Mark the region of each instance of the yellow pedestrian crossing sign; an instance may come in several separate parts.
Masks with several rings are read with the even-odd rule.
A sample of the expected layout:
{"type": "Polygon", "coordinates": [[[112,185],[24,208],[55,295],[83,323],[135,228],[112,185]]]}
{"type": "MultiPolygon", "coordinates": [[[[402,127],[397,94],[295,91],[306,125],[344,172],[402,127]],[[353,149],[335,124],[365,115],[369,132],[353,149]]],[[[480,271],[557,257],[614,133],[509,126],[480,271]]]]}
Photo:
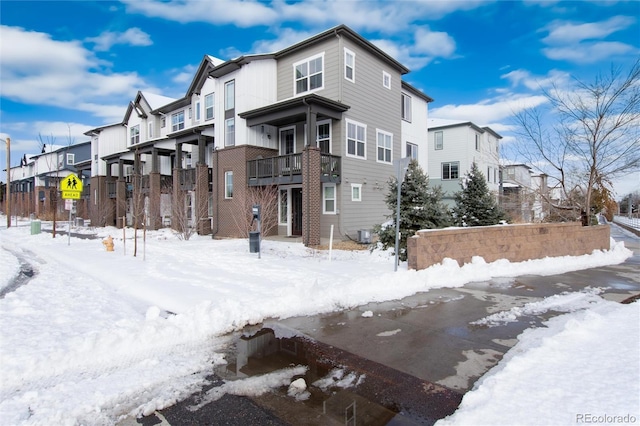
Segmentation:
{"type": "Polygon", "coordinates": [[[80,199],[83,187],[82,180],[73,173],[61,180],[60,187],[61,192],[62,190],[62,199],[80,199]]]}

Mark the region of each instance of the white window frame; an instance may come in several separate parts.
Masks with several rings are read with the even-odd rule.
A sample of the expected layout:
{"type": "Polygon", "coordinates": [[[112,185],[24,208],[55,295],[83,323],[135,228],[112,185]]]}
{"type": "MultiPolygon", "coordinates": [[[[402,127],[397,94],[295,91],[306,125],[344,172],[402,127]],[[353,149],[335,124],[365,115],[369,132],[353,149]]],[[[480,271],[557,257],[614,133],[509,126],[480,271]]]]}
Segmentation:
{"type": "MultiPolygon", "coordinates": [[[[322,120],[317,122],[316,125],[316,143],[319,149],[320,147],[320,142],[319,127],[322,125],[328,125],[329,129],[328,144],[329,149],[328,152],[330,155],[332,152],[332,142],[331,144],[332,136],[332,126],[331,119],[326,119],[328,120],[322,120]]],[[[328,139],[322,139],[323,141],[328,139]]]]}
{"type": "Polygon", "coordinates": [[[231,80],[226,82],[224,88],[225,86],[225,111],[231,110],[235,109],[235,80],[231,80]]]}
{"type": "Polygon", "coordinates": [[[408,122],[412,122],[412,97],[404,93],[402,93],[402,103],[401,107],[402,113],[402,118],[403,120],[408,122]]]}
{"type": "Polygon", "coordinates": [[[410,142],[406,142],[406,156],[416,160],[418,160],[418,145],[410,142]]]}
{"type": "Polygon", "coordinates": [[[480,135],[477,133],[475,133],[475,147],[476,151],[480,151],[480,135]]]}
{"type": "Polygon", "coordinates": [[[367,160],[367,126],[364,124],[346,118],[345,123],[346,130],[345,131],[345,140],[346,144],[345,149],[345,155],[348,157],[362,159],[367,160]],[[355,145],[355,154],[350,154],[349,151],[349,125],[355,126],[356,135],[355,139],[353,138],[355,145]],[[358,127],[360,127],[363,129],[363,133],[364,139],[360,140],[357,139],[358,127]],[[357,155],[358,149],[357,149],[359,144],[363,144],[363,156],[357,155]]]}
{"type": "Polygon", "coordinates": [[[344,51],[344,78],[349,81],[355,83],[355,60],[356,54],[345,46],[344,51]],[[351,70],[351,77],[348,76],[348,70],[351,70]],[[349,64],[349,57],[351,57],[351,64],[349,64]]]}
{"type": "Polygon", "coordinates": [[[204,99],[205,111],[205,121],[206,121],[214,119],[215,115],[214,104],[215,106],[215,97],[214,93],[210,93],[206,95],[205,95],[204,99]],[[208,105],[208,99],[210,99],[211,100],[210,105],[208,105]]]}
{"type": "Polygon", "coordinates": [[[337,205],[336,184],[334,183],[324,183],[322,190],[322,198],[323,214],[332,215],[337,214],[337,205]],[[326,188],[333,188],[333,197],[331,198],[327,197],[326,188]],[[327,209],[327,201],[333,201],[333,210],[327,209]]]}
{"type": "Polygon", "coordinates": [[[167,117],[163,116],[161,118],[161,128],[165,128],[166,126],[166,118],[167,117]]]}
{"type": "Polygon", "coordinates": [[[154,138],[153,137],[153,122],[149,122],[148,125],[148,139],[154,138]]]}
{"type": "Polygon", "coordinates": [[[293,90],[294,96],[312,93],[324,89],[324,80],[325,75],[324,58],[324,52],[320,53],[297,62],[293,64],[293,90]],[[309,69],[309,64],[313,61],[317,60],[319,57],[321,60],[321,71],[312,74],[309,69]],[[298,78],[296,71],[298,66],[302,65],[306,63],[307,71],[307,75],[302,77],[298,78]],[[321,85],[312,89],[310,84],[311,78],[318,75],[322,76],[321,77],[321,85]],[[307,90],[302,91],[298,91],[298,82],[307,79],[307,90]]]}
{"type": "Polygon", "coordinates": [[[225,171],[224,174],[224,186],[225,184],[224,193],[224,198],[227,199],[232,199],[233,197],[233,171],[225,171]]]}
{"type": "Polygon", "coordinates": [[[383,87],[387,88],[387,89],[391,90],[391,76],[388,72],[384,71],[382,71],[382,81],[383,87]]]}
{"type": "Polygon", "coordinates": [[[199,99],[198,102],[196,104],[196,114],[195,119],[198,123],[200,121],[201,117],[201,104],[199,99]]]}
{"type": "Polygon", "coordinates": [[[140,141],[140,124],[133,126],[130,127],[130,145],[134,145],[139,143],[140,141]]]}
{"type": "Polygon", "coordinates": [[[175,132],[181,130],[185,128],[185,114],[184,110],[183,110],[172,114],[171,119],[172,128],[172,132],[175,132]],[[181,117],[181,121],[179,121],[180,119],[181,117]]]}
{"type": "Polygon", "coordinates": [[[66,164],[69,165],[74,165],[75,163],[75,154],[73,153],[67,153],[66,156],[66,164]]]}
{"type": "Polygon", "coordinates": [[[458,162],[445,162],[441,163],[441,180],[455,180],[459,179],[460,173],[460,163],[458,162]],[[452,177],[451,168],[452,165],[457,165],[457,175],[454,177],[452,177]],[[445,178],[445,174],[444,172],[445,166],[448,166],[448,177],[445,178]]]}
{"type": "Polygon", "coordinates": [[[444,138],[443,131],[438,131],[434,132],[434,149],[437,150],[443,150],[443,142],[444,138]],[[439,138],[437,137],[440,136],[439,138]]]}
{"type": "Polygon", "coordinates": [[[379,163],[392,164],[393,158],[393,134],[380,129],[376,129],[376,161],[379,163]],[[380,149],[382,149],[383,157],[384,158],[380,159],[380,149]],[[387,161],[387,150],[389,155],[389,159],[387,161]]]}
{"type": "Polygon", "coordinates": [[[225,120],[224,133],[225,131],[225,146],[235,146],[235,118],[230,118],[225,120]]]}
{"type": "Polygon", "coordinates": [[[278,208],[278,221],[279,225],[286,226],[289,224],[289,217],[290,205],[289,207],[290,199],[290,195],[289,197],[290,189],[279,189],[278,208]]]}
{"type": "Polygon", "coordinates": [[[351,201],[356,202],[361,202],[362,200],[362,184],[355,183],[351,183],[351,201]]]}

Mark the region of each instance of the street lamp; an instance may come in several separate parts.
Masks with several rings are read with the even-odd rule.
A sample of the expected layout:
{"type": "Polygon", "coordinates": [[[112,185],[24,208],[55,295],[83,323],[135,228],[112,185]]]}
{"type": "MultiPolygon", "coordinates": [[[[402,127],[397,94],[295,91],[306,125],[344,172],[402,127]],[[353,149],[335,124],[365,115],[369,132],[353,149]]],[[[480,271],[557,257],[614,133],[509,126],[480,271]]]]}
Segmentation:
{"type": "Polygon", "coordinates": [[[11,221],[10,198],[10,139],[8,136],[6,140],[2,139],[6,144],[7,157],[6,162],[6,200],[5,202],[7,218],[7,228],[11,227],[11,221]]]}

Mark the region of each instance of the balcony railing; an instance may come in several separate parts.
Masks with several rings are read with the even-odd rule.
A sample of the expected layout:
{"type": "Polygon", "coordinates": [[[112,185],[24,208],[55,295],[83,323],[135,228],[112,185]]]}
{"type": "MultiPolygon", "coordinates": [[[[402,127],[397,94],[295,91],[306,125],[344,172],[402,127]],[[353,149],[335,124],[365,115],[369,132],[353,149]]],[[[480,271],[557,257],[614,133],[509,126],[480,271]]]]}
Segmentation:
{"type": "MultiPolygon", "coordinates": [[[[261,159],[251,160],[247,162],[247,174],[249,186],[256,186],[272,184],[291,184],[302,183],[302,154],[297,153],[261,159]]],[[[341,157],[328,154],[321,154],[321,182],[340,182],[341,166],[341,157]]]]}

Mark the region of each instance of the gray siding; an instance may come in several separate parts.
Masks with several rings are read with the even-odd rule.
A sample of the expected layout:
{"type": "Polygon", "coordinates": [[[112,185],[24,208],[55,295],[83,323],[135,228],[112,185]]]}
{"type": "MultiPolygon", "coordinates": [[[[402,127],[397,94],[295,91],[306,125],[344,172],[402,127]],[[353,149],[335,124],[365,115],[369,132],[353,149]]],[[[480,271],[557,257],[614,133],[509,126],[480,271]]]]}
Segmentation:
{"type": "MultiPolygon", "coordinates": [[[[278,59],[278,101],[294,97],[294,77],[293,64],[318,54],[324,54],[323,89],[313,92],[317,95],[339,101],[351,107],[343,116],[343,121],[332,121],[332,154],[342,157],[342,183],[336,186],[338,215],[321,215],[321,237],[328,237],[333,223],[336,238],[347,235],[355,239],[358,229],[368,229],[387,220],[386,216],[391,214],[385,203],[389,180],[395,173],[392,164],[377,163],[377,129],[393,135],[392,160],[402,157],[401,98],[401,72],[348,37],[342,36],[323,41],[299,52],[278,59]],[[366,160],[346,156],[346,118],[366,126],[366,160]],[[344,47],[355,53],[355,83],[344,78],[344,47]],[[362,184],[362,201],[351,201],[351,183],[362,184]],[[391,76],[391,91],[383,86],[383,70],[391,76]]],[[[298,125],[296,137],[296,153],[301,151],[303,144],[303,125],[298,125]]]]}

